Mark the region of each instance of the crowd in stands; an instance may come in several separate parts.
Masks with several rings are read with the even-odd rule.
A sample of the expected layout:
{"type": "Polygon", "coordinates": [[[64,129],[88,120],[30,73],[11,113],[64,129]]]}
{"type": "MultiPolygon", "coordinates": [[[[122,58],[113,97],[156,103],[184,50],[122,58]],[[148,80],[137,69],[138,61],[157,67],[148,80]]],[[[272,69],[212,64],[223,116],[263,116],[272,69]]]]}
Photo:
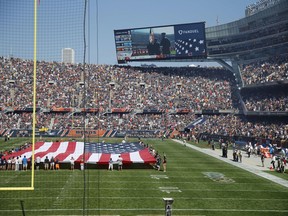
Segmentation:
{"type": "MultiPolygon", "coordinates": [[[[84,107],[84,102],[86,107],[101,108],[105,109],[111,106],[114,108],[139,108],[154,107],[162,109],[185,107],[195,110],[208,109],[233,109],[231,89],[234,82],[230,72],[220,68],[166,68],[151,69],[144,71],[140,68],[124,67],[120,67],[108,65],[99,65],[87,64],[84,72],[84,66],[80,64],[68,64],[53,62],[38,62],[37,67],[37,107],[47,108],[56,107],[84,107]],[[84,99],[84,90],[83,79],[84,75],[87,77],[85,86],[86,94],[84,99]]],[[[1,80],[0,99],[2,108],[10,107],[21,109],[32,107],[33,103],[32,99],[33,85],[33,61],[25,60],[14,58],[6,58],[2,57],[0,60],[0,72],[1,80]]]]}
{"type": "MultiPolygon", "coordinates": [[[[167,67],[145,68],[86,64],[85,69],[83,64],[68,64],[53,62],[37,62],[37,107],[43,109],[49,109],[57,107],[88,108],[99,108],[99,113],[74,114],[70,112],[66,113],[55,113],[38,111],[36,115],[36,128],[63,129],[85,127],[96,129],[139,130],[174,129],[181,130],[190,123],[198,118],[194,113],[203,110],[232,110],[238,109],[239,97],[235,94],[236,88],[235,78],[232,73],[222,68],[181,67],[183,68],[167,67]],[[115,114],[107,114],[106,111],[112,108],[125,108],[133,110],[129,113],[115,114]],[[147,109],[165,110],[162,114],[140,114],[135,111],[147,109]],[[182,115],[176,113],[170,114],[169,110],[175,110],[180,108],[189,109],[189,114],[182,115]]],[[[33,61],[1,57],[0,62],[0,107],[0,129],[32,129],[32,112],[4,112],[10,108],[21,110],[32,107],[33,85],[33,61]]],[[[258,136],[283,136],[287,138],[287,127],[284,123],[272,124],[265,122],[253,123],[233,115],[222,115],[218,116],[209,116],[204,124],[196,126],[197,133],[208,132],[212,134],[258,136]]],[[[242,75],[245,83],[262,82],[268,76],[270,80],[278,79],[287,79],[287,64],[282,63],[278,65],[276,60],[275,63],[258,63],[258,70],[256,65],[247,65],[242,68],[242,75]]],[[[260,100],[267,106],[259,109],[276,110],[287,110],[287,96],[273,97],[269,95],[264,98],[256,94],[245,98],[247,110],[258,110],[260,100]]]]}
{"type": "MultiPolygon", "coordinates": [[[[288,82],[288,56],[283,56],[281,57],[275,57],[268,60],[258,62],[245,65],[242,69],[242,74],[243,80],[245,85],[256,85],[261,86],[262,83],[266,84],[268,83],[273,84],[281,82],[288,82]]],[[[267,111],[271,112],[276,111],[288,111],[288,96],[286,87],[276,89],[268,86],[268,87],[256,90],[258,89],[254,88],[249,91],[240,91],[247,110],[250,111],[267,111]]]]}
{"type": "Polygon", "coordinates": [[[206,116],[207,120],[202,124],[197,125],[194,129],[196,132],[196,134],[204,133],[227,136],[232,136],[255,137],[259,137],[268,139],[272,139],[287,140],[288,138],[288,124],[284,122],[280,122],[274,121],[275,122],[267,121],[263,121],[249,120],[243,117],[229,114],[231,115],[222,115],[206,116]]]}
{"type": "MultiPolygon", "coordinates": [[[[115,108],[140,109],[169,109],[186,108],[192,112],[204,109],[210,110],[227,109],[237,109],[237,99],[232,92],[235,81],[232,73],[221,68],[193,68],[189,67],[177,68],[170,67],[158,68],[142,68],[87,64],[84,72],[84,66],[80,64],[68,64],[53,62],[37,62],[37,107],[50,109],[54,107],[97,108],[104,112],[108,109],[115,108]],[[85,87],[83,83],[83,76],[86,76],[85,87]]],[[[33,85],[33,61],[1,57],[0,62],[0,85],[4,87],[0,88],[0,107],[4,110],[10,108],[21,110],[32,107],[33,85]]],[[[81,115],[62,115],[46,114],[40,111],[37,115],[37,127],[49,127],[53,118],[52,127],[57,128],[64,128],[72,124],[76,127],[84,126],[81,115]]],[[[31,113],[9,114],[1,112],[1,128],[31,128],[32,118],[31,113]]],[[[142,128],[154,128],[157,124],[164,125],[163,118],[153,114],[151,120],[146,115],[133,115],[133,118],[124,115],[120,122],[127,127],[127,122],[133,120],[129,127],[133,128],[143,121],[142,128]]],[[[109,124],[106,120],[118,118],[113,116],[100,117],[90,114],[88,124],[92,127],[98,127],[95,120],[109,124]]],[[[102,125],[108,127],[113,125],[102,125]]]]}
{"type": "MultiPolygon", "coordinates": [[[[162,114],[133,114],[129,113],[125,114],[114,114],[106,115],[95,113],[96,114],[88,113],[84,117],[84,114],[72,115],[71,113],[65,114],[51,114],[49,113],[45,114],[41,113],[36,115],[36,119],[43,119],[43,121],[37,121],[37,128],[49,128],[52,121],[54,126],[50,129],[59,129],[59,130],[75,128],[83,128],[86,121],[86,128],[97,129],[116,129],[120,131],[129,130],[152,130],[163,129],[167,128],[172,129],[176,128],[179,129],[183,129],[189,123],[197,118],[193,113],[189,113],[184,115],[170,115],[166,113],[162,114]]],[[[11,114],[7,115],[2,113],[5,118],[1,123],[2,129],[32,129],[32,113],[14,114],[20,119],[20,123],[17,127],[16,124],[9,124],[10,121],[9,116],[11,117],[15,116],[11,114]]]]}
{"type": "MultiPolygon", "coordinates": [[[[213,135],[233,136],[254,137],[261,137],[271,139],[288,140],[288,126],[287,122],[275,121],[273,122],[266,120],[259,121],[249,120],[244,117],[231,114],[226,115],[217,115],[201,116],[206,119],[203,124],[199,124],[192,128],[192,133],[196,136],[202,133],[207,133],[213,135]]],[[[144,114],[140,115],[134,114],[132,117],[132,114],[114,115],[109,115],[87,114],[86,116],[87,128],[94,129],[102,129],[122,131],[133,130],[169,130],[171,131],[176,130],[180,131],[185,129],[186,126],[200,117],[194,114],[191,113],[183,115],[155,114],[144,114]]],[[[84,119],[84,115],[79,115],[73,118],[67,119],[67,114],[58,114],[53,116],[57,119],[54,129],[60,129],[83,128],[85,120],[84,119]]],[[[31,125],[29,127],[21,129],[31,129],[31,125]]],[[[47,119],[51,117],[51,115],[47,115],[47,119]]]]}
{"type": "Polygon", "coordinates": [[[261,92],[254,92],[254,94],[246,94],[241,96],[243,96],[243,100],[248,111],[263,111],[270,112],[281,111],[288,112],[288,97],[287,93],[283,92],[272,93],[270,92],[263,91],[261,92]]]}
{"type": "Polygon", "coordinates": [[[258,84],[270,82],[288,80],[288,56],[280,56],[282,57],[277,57],[271,58],[268,60],[261,61],[257,61],[253,63],[242,65],[241,70],[243,81],[245,85],[258,84]]]}

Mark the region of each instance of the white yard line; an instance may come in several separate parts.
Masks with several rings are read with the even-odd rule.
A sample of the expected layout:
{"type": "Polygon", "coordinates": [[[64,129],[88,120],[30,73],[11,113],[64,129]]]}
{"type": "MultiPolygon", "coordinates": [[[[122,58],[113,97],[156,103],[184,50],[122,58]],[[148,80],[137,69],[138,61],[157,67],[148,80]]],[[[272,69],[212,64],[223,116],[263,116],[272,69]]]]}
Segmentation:
{"type": "MultiPolygon", "coordinates": [[[[288,212],[288,210],[265,209],[229,209],[231,208],[225,209],[210,209],[204,208],[206,209],[199,208],[191,209],[193,208],[189,208],[185,209],[173,209],[173,212],[190,211],[205,211],[214,212],[212,211],[221,212],[265,212],[284,213],[288,212]]],[[[130,209],[132,208],[125,209],[121,209],[117,208],[113,209],[109,208],[98,208],[100,209],[94,208],[89,208],[88,211],[163,211],[163,208],[144,208],[130,209]]],[[[26,209],[25,212],[40,212],[59,211],[65,211],[69,210],[76,211],[82,211],[84,210],[80,208],[74,209],[69,208],[65,209],[31,209],[33,210],[26,209]]],[[[20,212],[23,210],[14,210],[8,209],[10,210],[1,210],[1,212],[20,212]]]]}
{"type": "Polygon", "coordinates": [[[60,189],[60,192],[56,198],[52,206],[55,207],[62,205],[62,203],[66,198],[68,196],[65,196],[69,189],[70,189],[69,187],[73,181],[73,173],[75,172],[71,172],[69,176],[66,181],[65,185],[60,189]]]}
{"type": "MultiPolygon", "coordinates": [[[[201,198],[201,200],[238,200],[257,201],[269,201],[272,199],[270,198],[263,199],[255,198],[228,198],[230,197],[224,198],[216,197],[214,198],[201,198]]],[[[87,197],[87,199],[127,199],[129,200],[134,199],[132,200],[141,199],[150,199],[152,198],[151,196],[149,197],[87,197]]],[[[43,200],[52,199],[56,199],[53,197],[28,197],[24,199],[27,200],[38,200],[45,199],[43,200]]],[[[194,198],[188,197],[177,197],[177,200],[199,200],[199,197],[192,197],[194,198]]],[[[62,199],[74,199],[78,200],[83,198],[82,196],[80,197],[64,197],[63,195],[62,199]]],[[[1,198],[1,200],[15,200],[15,198],[1,198]]],[[[161,197],[154,197],[153,198],[162,200],[163,196],[159,196],[161,197]]],[[[282,199],[276,199],[279,200],[288,200],[284,198],[282,199]]],[[[19,206],[18,202],[15,206],[19,206]]]]}

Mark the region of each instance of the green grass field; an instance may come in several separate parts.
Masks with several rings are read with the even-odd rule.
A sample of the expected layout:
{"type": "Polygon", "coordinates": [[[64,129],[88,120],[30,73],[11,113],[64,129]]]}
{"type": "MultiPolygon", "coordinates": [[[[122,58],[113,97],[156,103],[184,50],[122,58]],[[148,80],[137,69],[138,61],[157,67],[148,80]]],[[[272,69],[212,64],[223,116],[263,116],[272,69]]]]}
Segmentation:
{"type": "MultiPolygon", "coordinates": [[[[125,169],[121,172],[117,171],[108,171],[104,169],[90,169],[83,171],[77,170],[35,171],[35,191],[0,191],[0,215],[19,216],[24,215],[28,216],[51,215],[119,215],[123,216],[134,215],[165,215],[163,197],[170,197],[174,199],[173,208],[173,215],[193,215],[234,216],[238,215],[269,216],[288,215],[288,189],[265,179],[228,164],[219,160],[178,144],[170,140],[147,139],[142,141],[153,145],[161,155],[164,151],[168,158],[166,173],[149,168],[141,169],[125,169]],[[21,202],[23,204],[24,214],[22,211],[21,202]]],[[[0,171],[1,175],[0,187],[23,186],[30,186],[31,172],[0,171]]],[[[17,146],[25,141],[22,139],[13,139],[8,142],[0,141],[1,149],[8,149],[13,145],[17,146]]]]}

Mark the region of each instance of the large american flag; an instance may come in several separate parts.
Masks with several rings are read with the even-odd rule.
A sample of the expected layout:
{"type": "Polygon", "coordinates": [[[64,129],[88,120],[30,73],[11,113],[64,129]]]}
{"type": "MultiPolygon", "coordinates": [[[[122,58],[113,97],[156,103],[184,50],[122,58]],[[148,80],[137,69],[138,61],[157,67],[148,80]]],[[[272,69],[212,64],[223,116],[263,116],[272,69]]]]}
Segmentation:
{"type": "MultiPolygon", "coordinates": [[[[75,160],[75,162],[80,162],[83,158],[87,163],[108,164],[110,158],[116,162],[120,154],[123,159],[123,164],[134,163],[155,163],[155,158],[150,154],[149,149],[138,143],[120,143],[116,144],[108,143],[88,143],[84,144],[84,142],[70,142],[39,142],[35,143],[34,154],[35,152],[35,159],[39,156],[43,162],[46,157],[50,160],[52,156],[57,159],[61,162],[70,162],[72,156],[75,160]],[[85,152],[83,151],[85,146],[85,152]]],[[[32,147],[28,147],[28,148],[5,156],[6,160],[10,157],[17,157],[21,155],[22,159],[25,156],[30,159],[32,156],[32,147]]]]}

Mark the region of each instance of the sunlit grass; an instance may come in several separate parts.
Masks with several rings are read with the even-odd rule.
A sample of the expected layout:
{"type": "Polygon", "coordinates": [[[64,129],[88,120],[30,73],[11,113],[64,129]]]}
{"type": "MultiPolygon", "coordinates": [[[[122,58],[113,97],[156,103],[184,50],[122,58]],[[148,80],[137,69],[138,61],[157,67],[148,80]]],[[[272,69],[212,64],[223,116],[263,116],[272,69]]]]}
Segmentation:
{"type": "MultiPolygon", "coordinates": [[[[22,215],[21,200],[26,215],[109,215],[164,215],[164,197],[170,197],[174,199],[173,208],[173,215],[233,215],[288,215],[288,189],[263,178],[191,149],[178,144],[170,140],[150,139],[143,139],[145,143],[153,146],[162,156],[164,151],[168,158],[167,167],[167,172],[157,171],[152,168],[138,169],[125,169],[121,172],[95,168],[83,171],[77,170],[73,171],[66,169],[55,171],[35,171],[35,191],[0,191],[0,215],[22,215]]],[[[2,180],[0,184],[1,187],[12,186],[21,186],[29,183],[30,172],[0,171],[2,180]]],[[[21,144],[24,140],[13,138],[9,143],[1,142],[1,149],[21,144]]],[[[123,139],[116,140],[106,140],[106,142],[119,142],[123,139]]],[[[97,139],[88,142],[98,141],[97,139]]]]}

